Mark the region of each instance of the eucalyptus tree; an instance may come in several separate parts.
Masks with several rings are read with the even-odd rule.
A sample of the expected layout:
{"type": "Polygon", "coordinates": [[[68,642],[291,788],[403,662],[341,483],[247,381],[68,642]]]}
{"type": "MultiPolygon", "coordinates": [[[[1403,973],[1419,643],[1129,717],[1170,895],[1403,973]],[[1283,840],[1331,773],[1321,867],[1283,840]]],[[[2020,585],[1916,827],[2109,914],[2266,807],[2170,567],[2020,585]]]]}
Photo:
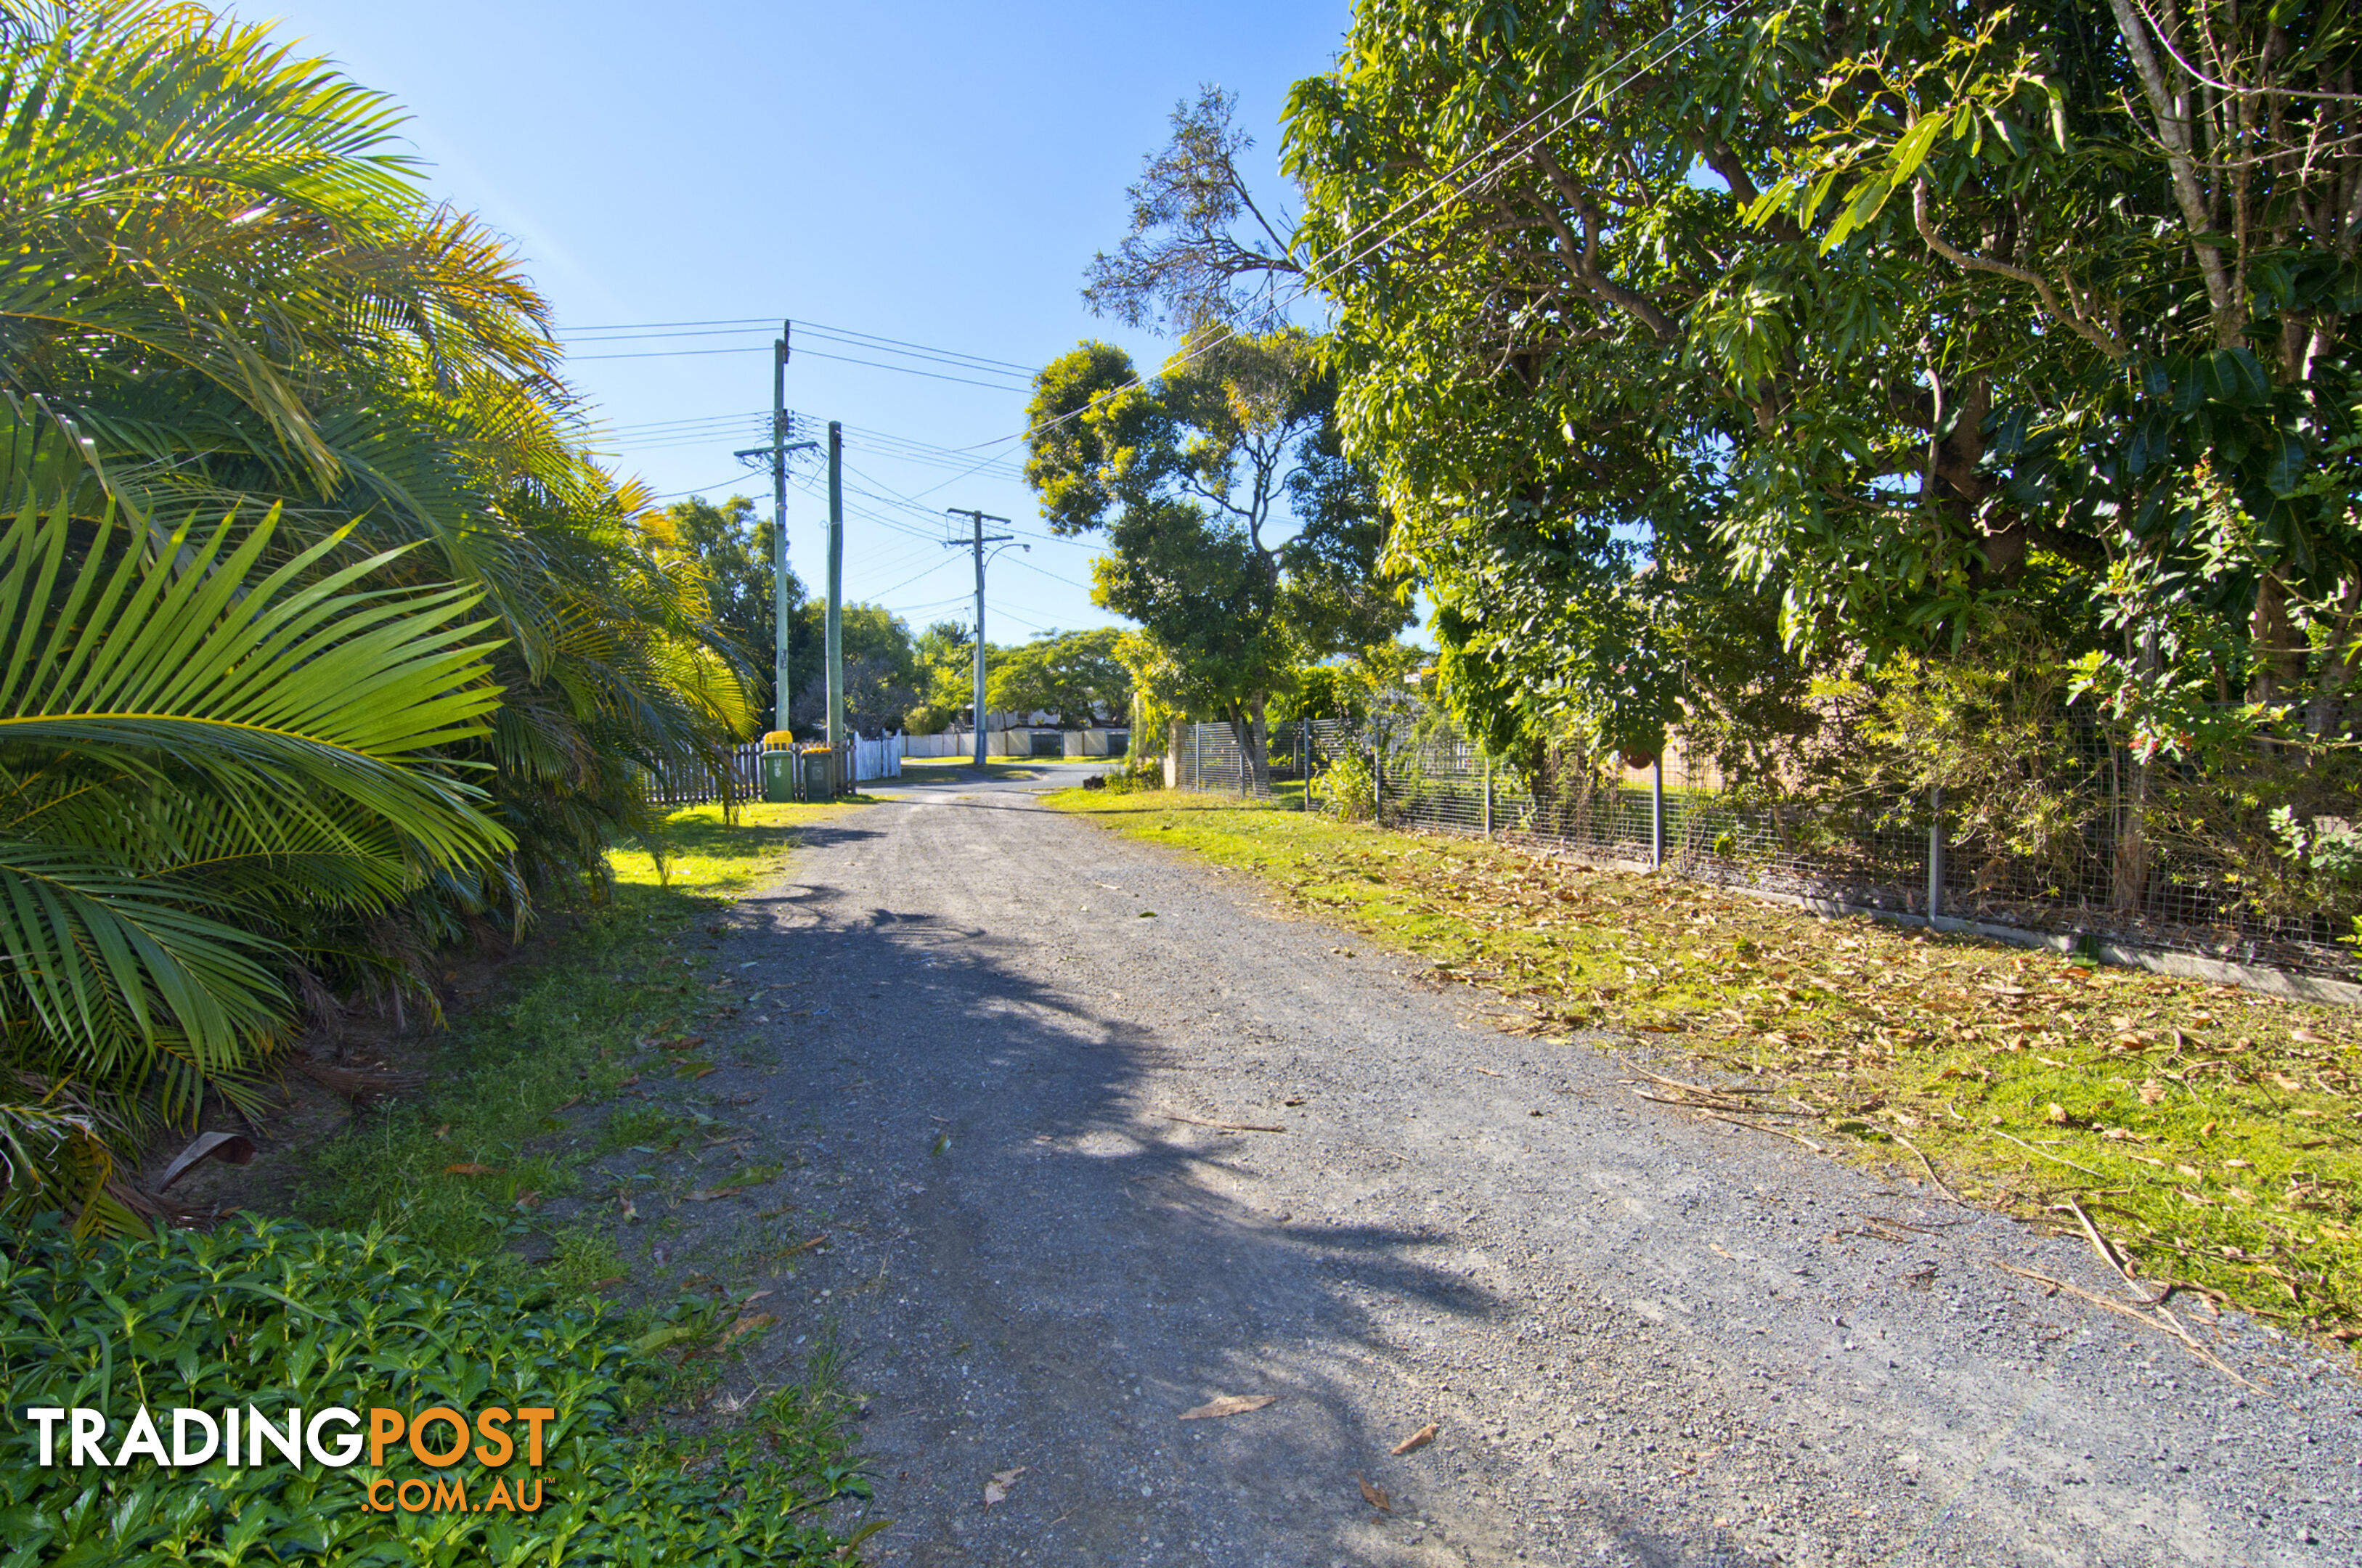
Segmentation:
{"type": "Polygon", "coordinates": [[[1209,325],[1186,337],[1159,376],[1142,380],[1122,349],[1089,343],[1043,368],[1030,408],[1028,475],[1054,533],[1106,532],[1109,551],[1094,564],[1094,602],[1136,622],[1159,656],[1135,673],[1154,678],[1159,705],[1223,718],[1263,779],[1267,701],[1301,661],[1389,640],[1408,618],[1396,585],[1374,570],[1384,523],[1333,433],[1334,389],[1315,338],[1289,326],[1258,334],[1209,325]]]}

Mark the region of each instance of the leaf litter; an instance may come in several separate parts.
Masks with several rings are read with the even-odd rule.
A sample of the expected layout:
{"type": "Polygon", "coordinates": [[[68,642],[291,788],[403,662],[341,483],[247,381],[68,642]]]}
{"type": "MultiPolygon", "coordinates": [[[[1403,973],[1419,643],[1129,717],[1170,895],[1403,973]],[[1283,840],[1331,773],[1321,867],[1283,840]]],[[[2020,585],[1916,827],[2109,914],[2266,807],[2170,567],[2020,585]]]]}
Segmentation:
{"type": "Polygon", "coordinates": [[[1114,826],[1258,874],[1295,908],[1429,958],[1426,984],[1479,987],[1515,1008],[1496,1026],[1551,1042],[1595,1029],[1644,1038],[1659,1070],[1637,1067],[1637,1091],[1694,1114],[1868,1158],[1903,1148],[1907,1179],[2075,1235],[2052,1211],[2064,1197],[2107,1197],[2120,1213],[2113,1242],[2155,1286],[2219,1297],[2290,1329],[2362,1341],[2362,1029],[2347,1011],[1857,917],[1825,919],[1705,886],[1582,863],[1515,845],[1389,831],[1193,797],[1142,794],[1070,802],[1114,826]]]}

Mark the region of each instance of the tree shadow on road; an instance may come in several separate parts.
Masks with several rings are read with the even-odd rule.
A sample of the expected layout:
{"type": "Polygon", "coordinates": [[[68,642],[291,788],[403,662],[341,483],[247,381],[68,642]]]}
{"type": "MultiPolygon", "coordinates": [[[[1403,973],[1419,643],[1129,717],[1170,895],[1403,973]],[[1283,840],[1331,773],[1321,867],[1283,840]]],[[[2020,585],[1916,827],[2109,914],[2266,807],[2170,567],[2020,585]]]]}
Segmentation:
{"type": "MultiPolygon", "coordinates": [[[[1260,1174],[1288,1161],[1400,1157],[1318,1143],[1311,1123],[1281,1133],[1233,1133],[1163,1118],[1154,1107],[1186,1084],[1175,1045],[1139,1024],[1037,982],[1043,944],[869,903],[876,894],[808,880],[744,901],[761,929],[734,937],[732,956],[805,977],[803,995],[822,1010],[779,1041],[785,1066],[758,1090],[810,1227],[839,1239],[770,1283],[841,1319],[855,1376],[876,1391],[866,1438],[879,1479],[876,1513],[899,1521],[873,1548],[880,1562],[964,1564],[988,1542],[1028,1541],[1040,1557],[1210,1563],[1249,1545],[1314,1563],[1506,1560],[1540,1543],[1465,1478],[1489,1464],[1481,1432],[1454,1431],[1422,1454],[1388,1453],[1415,1427],[1374,1430],[1364,1411],[1422,1408],[1432,1390],[1410,1349],[1430,1347],[1510,1309],[1453,1263],[1463,1239],[1451,1222],[1373,1224],[1348,1212],[1299,1216],[1262,1211],[1246,1195],[1260,1174]],[[1226,1419],[1180,1420],[1213,1395],[1275,1396],[1268,1408],[1226,1419]],[[1028,1469],[988,1517],[977,1501],[991,1474],[1028,1469]],[[1401,1343],[1408,1306],[1430,1329],[1429,1347],[1401,1343]],[[1368,1505],[1357,1474],[1393,1493],[1391,1515],[1368,1505]],[[1459,1553],[1427,1556],[1409,1540],[1452,1541],[1459,1553]]],[[[1649,1564],[1755,1561],[1710,1534],[1674,1539],[1634,1521],[1626,1498],[1567,1486],[1558,1541],[1590,1561],[1595,1544],[1649,1564]]],[[[785,1376],[792,1347],[772,1347],[751,1368],[756,1383],[785,1376]]],[[[800,829],[814,847],[875,836],[867,829],[800,829]]],[[[1032,868],[979,863],[978,875],[1026,878],[1032,868]]]]}

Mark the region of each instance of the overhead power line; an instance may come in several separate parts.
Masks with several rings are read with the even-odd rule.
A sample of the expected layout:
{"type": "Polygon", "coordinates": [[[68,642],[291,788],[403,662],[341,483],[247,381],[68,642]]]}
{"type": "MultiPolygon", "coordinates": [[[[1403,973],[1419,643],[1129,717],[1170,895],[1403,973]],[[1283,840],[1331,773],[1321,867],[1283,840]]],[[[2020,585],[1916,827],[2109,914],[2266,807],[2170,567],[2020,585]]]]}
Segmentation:
{"type": "MultiPolygon", "coordinates": [[[[988,366],[1030,376],[1038,368],[945,348],[819,323],[799,321],[798,329],[833,339],[844,339],[938,356],[979,366],[988,366]]],[[[768,319],[724,319],[667,323],[615,324],[579,326],[556,335],[562,340],[592,341],[591,334],[627,334],[649,337],[707,335],[695,329],[720,329],[726,331],[772,330],[768,319]]]]}
{"type": "MultiPolygon", "coordinates": [[[[1410,202],[1421,202],[1440,190],[1443,197],[1398,224],[1389,216],[1372,219],[1348,232],[1345,240],[1351,244],[1382,226],[1385,229],[1329,270],[1331,277],[1364,259],[1385,243],[1505,171],[1530,149],[1531,142],[1494,160],[1490,166],[1462,181],[1462,173],[1530,131],[1688,21],[1685,17],[1670,23],[1552,101],[1433,178],[1410,202]]],[[[1603,105],[1673,52],[1704,39],[1736,16],[1741,6],[1735,0],[1726,9],[1700,20],[1683,36],[1600,94],[1603,105]]],[[[978,447],[1005,447],[1071,421],[1088,410],[1087,406],[978,447]]],[[[1169,363],[1187,363],[1211,351],[1240,334],[1241,327],[1226,326],[1169,363]]],[[[1281,307],[1306,297],[1317,284],[1308,271],[1281,307]]],[[[1145,377],[1137,375],[1100,396],[1142,386],[1145,377]]],[[[917,493],[923,497],[956,482],[962,474],[917,493]]]]}

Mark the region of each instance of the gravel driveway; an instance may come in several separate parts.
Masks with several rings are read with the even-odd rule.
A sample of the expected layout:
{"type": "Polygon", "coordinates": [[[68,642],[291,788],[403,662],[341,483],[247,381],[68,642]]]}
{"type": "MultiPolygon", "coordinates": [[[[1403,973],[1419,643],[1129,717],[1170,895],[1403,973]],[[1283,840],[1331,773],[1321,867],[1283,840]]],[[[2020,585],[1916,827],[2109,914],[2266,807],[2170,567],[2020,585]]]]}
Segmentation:
{"type": "MultiPolygon", "coordinates": [[[[1478,991],[1435,987],[1414,963],[1281,912],[1249,883],[1039,807],[1040,782],[908,782],[889,803],[811,832],[788,882],[749,900],[713,970],[745,997],[745,1059],[696,1087],[752,1140],[733,1155],[789,1167],[757,1194],[675,1210],[689,1249],[747,1251],[766,1209],[829,1244],[764,1267],[791,1329],[825,1315],[839,1327],[885,1531],[864,1550],[898,1564],[2018,1563],[2352,1564],[2362,1560],[2362,1404],[2354,1377],[2301,1343],[2234,1318],[2198,1331],[2258,1388],[2246,1390],[2157,1332],[1997,1268],[2004,1261],[2107,1292],[2110,1278],[2087,1250],[1946,1202],[1897,1172],[1882,1182],[1779,1139],[1639,1099],[1605,1036],[1553,1046],[1490,1029],[1478,991]],[[1216,1397],[1274,1397],[1268,1406],[1220,1419],[1179,1419],[1216,1397]],[[1433,1441],[1398,1457],[1388,1451],[1431,1422],[1433,1441]]],[[[778,1331],[738,1375],[740,1388],[789,1379],[811,1345],[778,1331]]]]}

